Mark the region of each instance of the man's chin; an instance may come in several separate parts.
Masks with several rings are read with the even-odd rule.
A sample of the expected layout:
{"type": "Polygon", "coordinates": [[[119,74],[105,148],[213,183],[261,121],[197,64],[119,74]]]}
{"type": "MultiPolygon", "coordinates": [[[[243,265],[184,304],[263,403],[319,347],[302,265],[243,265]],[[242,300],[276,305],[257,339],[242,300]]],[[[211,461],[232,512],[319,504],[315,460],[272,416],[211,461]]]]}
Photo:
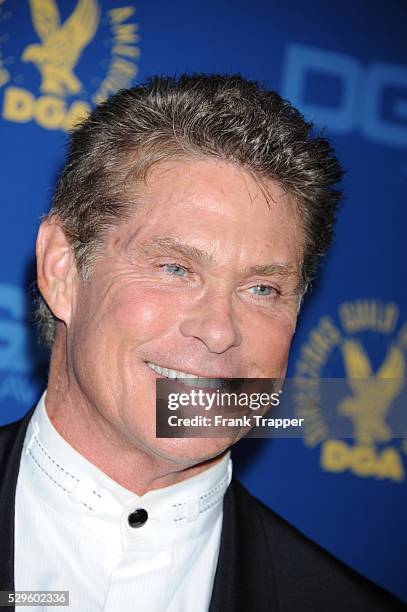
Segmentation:
{"type": "Polygon", "coordinates": [[[156,438],[154,446],[154,451],[162,460],[171,462],[179,466],[190,467],[205,463],[221,455],[233,445],[237,440],[229,438],[156,438]]]}

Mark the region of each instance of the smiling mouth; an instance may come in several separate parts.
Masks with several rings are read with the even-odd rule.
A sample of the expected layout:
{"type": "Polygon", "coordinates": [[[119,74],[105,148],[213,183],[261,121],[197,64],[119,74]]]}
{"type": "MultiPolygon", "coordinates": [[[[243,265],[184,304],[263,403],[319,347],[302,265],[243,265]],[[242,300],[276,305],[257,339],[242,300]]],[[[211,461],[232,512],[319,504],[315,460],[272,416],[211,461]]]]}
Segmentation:
{"type": "Polygon", "coordinates": [[[193,387],[217,389],[223,386],[228,380],[223,378],[206,377],[202,377],[190,372],[180,371],[160,366],[151,362],[146,362],[146,365],[156,373],[166,378],[173,380],[177,380],[189,387],[193,387]]]}

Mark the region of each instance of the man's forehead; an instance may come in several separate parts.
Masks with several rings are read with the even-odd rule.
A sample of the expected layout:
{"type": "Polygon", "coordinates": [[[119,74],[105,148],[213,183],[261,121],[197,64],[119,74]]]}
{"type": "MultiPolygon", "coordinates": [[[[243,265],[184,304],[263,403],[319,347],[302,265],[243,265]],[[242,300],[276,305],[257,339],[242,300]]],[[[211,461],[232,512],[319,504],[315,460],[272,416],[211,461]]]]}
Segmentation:
{"type": "Polygon", "coordinates": [[[261,190],[259,184],[255,186],[257,192],[256,203],[249,197],[245,186],[240,182],[237,188],[233,180],[236,171],[245,175],[245,180],[253,182],[253,177],[247,172],[231,163],[218,162],[210,159],[199,160],[181,159],[158,163],[151,171],[144,190],[139,191],[136,198],[134,217],[127,220],[120,226],[123,246],[131,251],[151,255],[180,254],[192,260],[211,265],[226,263],[229,252],[241,258],[241,272],[245,273],[244,266],[251,266],[252,270],[260,274],[279,274],[283,275],[298,274],[298,269],[301,264],[302,236],[292,199],[287,196],[279,185],[274,184],[272,192],[258,196],[261,190]],[[227,176],[231,190],[223,187],[223,173],[231,173],[227,176]],[[199,173],[195,184],[192,177],[188,174],[191,170],[199,173]],[[212,186],[206,191],[206,175],[212,186]],[[184,181],[184,170],[186,166],[189,179],[184,181]],[[168,174],[170,168],[177,169],[176,175],[168,174]],[[164,182],[156,181],[161,171],[164,182]],[[182,177],[180,186],[175,176],[182,177]],[[282,195],[286,196],[285,200],[280,199],[282,195]],[[211,172],[218,175],[213,178],[211,172]]]}
{"type": "Polygon", "coordinates": [[[270,205],[277,202],[281,199],[292,200],[291,196],[282,185],[270,178],[263,178],[241,165],[230,160],[220,159],[209,156],[203,156],[196,158],[185,155],[162,160],[152,165],[146,172],[139,194],[148,202],[150,193],[159,194],[165,199],[179,189],[188,192],[194,192],[199,196],[200,188],[207,189],[217,183],[217,187],[224,182],[226,186],[229,182],[234,185],[239,184],[237,188],[240,192],[246,193],[249,201],[263,200],[270,205]],[[192,181],[191,175],[196,175],[192,181]]]}

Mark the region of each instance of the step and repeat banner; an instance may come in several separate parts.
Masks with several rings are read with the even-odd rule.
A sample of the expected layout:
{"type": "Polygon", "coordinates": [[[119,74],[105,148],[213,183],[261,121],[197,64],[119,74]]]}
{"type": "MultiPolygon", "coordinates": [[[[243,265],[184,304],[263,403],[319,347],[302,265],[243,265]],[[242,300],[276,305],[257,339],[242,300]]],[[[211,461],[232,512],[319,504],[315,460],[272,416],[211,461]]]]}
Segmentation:
{"type": "MultiPolygon", "coordinates": [[[[288,376],[299,379],[348,378],[354,409],[349,415],[350,438],[336,439],[324,425],[323,406],[302,439],[245,439],[234,451],[236,473],[253,493],[329,550],[362,573],[407,600],[405,558],[407,551],[406,498],[407,441],[402,438],[385,439],[373,433],[368,444],[360,439],[361,424],[372,417],[351,378],[363,372],[373,392],[380,379],[406,377],[407,341],[406,242],[407,208],[407,4],[401,0],[329,3],[319,0],[188,1],[64,0],[0,0],[1,225],[0,260],[0,424],[16,420],[35,404],[46,383],[47,355],[37,344],[32,316],[32,284],[35,278],[35,236],[41,216],[47,210],[66,146],[67,130],[94,105],[119,89],[136,83],[153,74],[178,74],[184,72],[236,72],[267,83],[300,108],[332,141],[347,172],[344,182],[345,196],[336,230],[335,242],[326,257],[320,276],[303,306],[292,348],[288,376]]],[[[397,384],[384,397],[374,417],[382,424],[401,391],[397,384]]],[[[340,410],[334,403],[328,409],[340,410]]]]}

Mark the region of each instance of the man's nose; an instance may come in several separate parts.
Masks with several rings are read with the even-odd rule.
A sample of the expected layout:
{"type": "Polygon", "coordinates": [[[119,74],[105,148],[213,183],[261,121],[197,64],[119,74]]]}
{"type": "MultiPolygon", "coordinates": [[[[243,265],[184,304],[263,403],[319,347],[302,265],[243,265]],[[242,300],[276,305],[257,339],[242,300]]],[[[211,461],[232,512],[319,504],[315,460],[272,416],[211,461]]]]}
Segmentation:
{"type": "Polygon", "coordinates": [[[229,295],[207,295],[201,297],[188,312],[187,316],[183,319],[180,325],[180,331],[186,337],[195,337],[204,343],[209,351],[213,353],[223,353],[229,349],[240,345],[242,341],[239,322],[233,310],[232,297],[229,295]]]}

